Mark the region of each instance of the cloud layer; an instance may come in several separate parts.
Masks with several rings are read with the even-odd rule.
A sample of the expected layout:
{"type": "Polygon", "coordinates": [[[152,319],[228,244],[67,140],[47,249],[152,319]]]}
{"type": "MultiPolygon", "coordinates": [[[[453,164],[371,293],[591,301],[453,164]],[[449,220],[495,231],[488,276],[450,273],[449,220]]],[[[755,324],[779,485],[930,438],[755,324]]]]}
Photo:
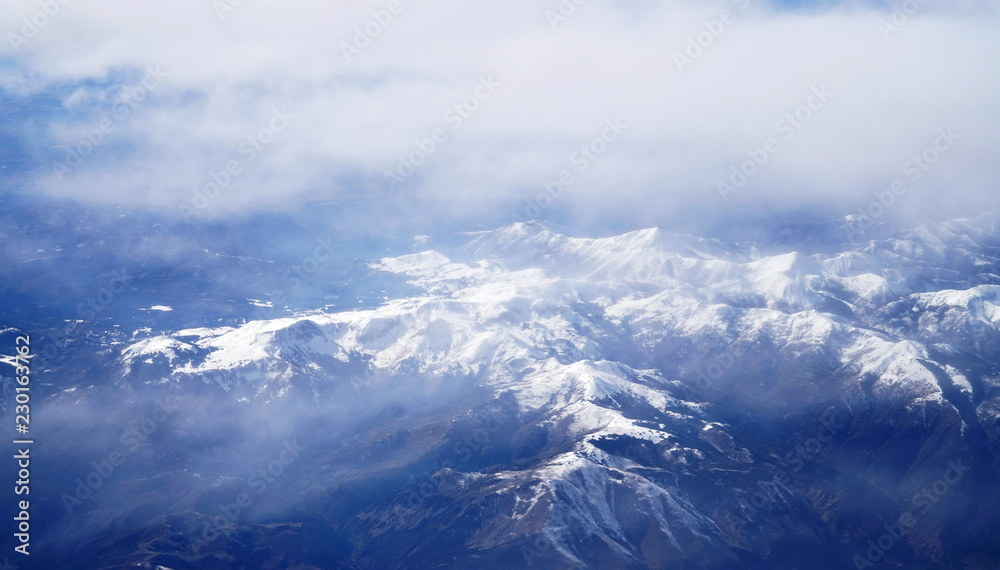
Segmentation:
{"type": "Polygon", "coordinates": [[[37,108],[30,132],[35,164],[30,183],[48,194],[163,209],[196,219],[255,209],[297,206],[306,201],[401,196],[474,208],[482,200],[507,200],[516,216],[559,209],[702,208],[723,211],[772,204],[794,207],[823,204],[850,212],[878,200],[897,179],[907,183],[889,209],[925,209],[946,203],[990,204],[1000,137],[995,105],[1000,96],[998,10],[986,2],[902,2],[899,8],[852,4],[792,9],[745,0],[661,3],[564,1],[463,4],[417,0],[342,2],[244,0],[83,3],[53,0],[42,18],[44,3],[22,2],[8,13],[7,54],[0,67],[0,85],[8,98],[58,101],[51,112],[37,108]],[[952,144],[927,152],[949,127],[952,144]]]}

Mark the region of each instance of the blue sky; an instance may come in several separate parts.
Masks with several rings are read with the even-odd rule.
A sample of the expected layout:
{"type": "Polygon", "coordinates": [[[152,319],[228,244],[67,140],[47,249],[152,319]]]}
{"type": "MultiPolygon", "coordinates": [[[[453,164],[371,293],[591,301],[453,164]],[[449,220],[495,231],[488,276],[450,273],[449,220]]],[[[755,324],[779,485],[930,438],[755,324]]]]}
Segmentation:
{"type": "Polygon", "coordinates": [[[821,206],[849,213],[901,177],[908,159],[933,144],[939,129],[952,127],[962,138],[928,169],[897,211],[935,209],[944,201],[969,205],[991,199],[1000,122],[995,120],[1000,42],[995,36],[998,9],[990,2],[916,3],[912,14],[901,17],[884,3],[785,2],[769,4],[744,0],[604,4],[515,1],[501,5],[476,6],[402,0],[393,15],[386,0],[341,6],[320,2],[244,2],[233,9],[213,10],[211,3],[188,0],[139,8],[116,0],[96,6],[70,4],[49,18],[31,1],[7,7],[4,54],[0,62],[0,95],[5,100],[0,157],[8,172],[22,170],[17,186],[57,196],[151,208],[197,219],[366,196],[444,203],[464,214],[493,203],[586,213],[627,212],[643,205],[736,212],[741,208],[821,206]],[[767,157],[735,192],[719,188],[773,138],[767,157]],[[21,18],[46,22],[33,35],[21,18]],[[821,105],[811,96],[818,88],[831,94],[821,105]],[[781,123],[797,112],[809,121],[781,123]],[[608,122],[626,126],[609,135],[608,122]]]}

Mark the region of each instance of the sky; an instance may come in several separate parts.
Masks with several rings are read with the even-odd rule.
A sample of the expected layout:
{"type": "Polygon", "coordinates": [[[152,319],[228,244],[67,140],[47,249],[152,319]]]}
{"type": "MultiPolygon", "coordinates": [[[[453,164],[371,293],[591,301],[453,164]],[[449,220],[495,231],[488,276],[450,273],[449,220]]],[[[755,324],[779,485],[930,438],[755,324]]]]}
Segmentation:
{"type": "Polygon", "coordinates": [[[190,222],[278,209],[296,210],[317,202],[406,200],[414,206],[465,215],[500,206],[511,219],[543,217],[558,212],[581,216],[636,216],[648,211],[731,215],[751,209],[822,208],[835,214],[922,215],[953,207],[970,211],[994,208],[1000,138],[996,104],[1000,97],[1000,6],[989,1],[823,2],[522,0],[502,2],[231,0],[124,1],[20,0],[4,3],[0,29],[1,166],[18,191],[160,211],[190,222]]]}

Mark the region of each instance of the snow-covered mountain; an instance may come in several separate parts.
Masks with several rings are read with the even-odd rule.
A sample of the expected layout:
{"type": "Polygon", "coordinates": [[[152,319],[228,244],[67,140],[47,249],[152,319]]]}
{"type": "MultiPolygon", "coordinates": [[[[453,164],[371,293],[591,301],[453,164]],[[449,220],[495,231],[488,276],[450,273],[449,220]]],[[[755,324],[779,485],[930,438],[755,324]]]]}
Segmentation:
{"type": "Polygon", "coordinates": [[[996,568],[997,493],[989,484],[1000,472],[995,456],[1000,446],[1000,236],[995,218],[988,215],[898,232],[886,239],[804,253],[773,243],[731,243],[650,229],[597,239],[564,236],[532,223],[467,235],[465,247],[381,259],[376,268],[409,281],[418,293],[366,310],[319,312],[216,329],[191,329],[135,340],[120,352],[116,382],[125,388],[154,383],[184,392],[213,390],[245,403],[308,402],[317,409],[369,418],[340,444],[320,452],[300,482],[302,502],[354,545],[352,559],[360,567],[414,567],[697,568],[955,567],[996,568]],[[925,510],[921,493],[945,477],[948,502],[925,510]],[[372,418],[389,393],[412,403],[372,418]],[[872,551],[885,529],[903,524],[907,532],[872,551]],[[948,465],[972,465],[954,481],[948,465]],[[951,532],[960,513],[968,533],[951,532]]]}

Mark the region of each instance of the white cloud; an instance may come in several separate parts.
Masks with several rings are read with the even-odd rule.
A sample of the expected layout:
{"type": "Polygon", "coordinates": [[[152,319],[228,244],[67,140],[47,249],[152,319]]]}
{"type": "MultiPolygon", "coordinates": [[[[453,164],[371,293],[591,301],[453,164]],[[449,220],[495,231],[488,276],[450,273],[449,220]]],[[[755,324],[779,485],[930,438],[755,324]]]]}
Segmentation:
{"type": "MultiPolygon", "coordinates": [[[[793,206],[818,201],[848,206],[862,201],[899,176],[903,161],[929,144],[938,128],[953,126],[963,138],[921,182],[927,194],[911,193],[910,205],[929,203],[947,187],[951,199],[982,200],[996,176],[1000,134],[995,108],[999,93],[997,9],[985,2],[925,3],[887,40],[878,26],[892,11],[859,6],[819,11],[782,11],[734,2],[584,3],[554,32],[545,14],[560,3],[521,0],[485,4],[400,0],[401,9],[367,47],[346,61],[341,47],[390,3],[246,0],[220,22],[210,1],[143,2],[111,0],[98,4],[70,2],[15,56],[16,71],[3,74],[2,86],[21,93],[71,85],[66,101],[70,114],[49,125],[53,144],[73,145],[111,111],[113,98],[82,82],[103,82],[129,71],[161,66],[169,76],[83,163],[60,179],[39,171],[39,187],[51,193],[177,210],[232,160],[240,161],[241,173],[202,212],[203,216],[384,189],[383,175],[440,127],[448,136],[399,190],[417,196],[449,199],[533,195],[566,168],[576,175],[573,187],[559,199],[568,205],[656,199],[659,204],[701,203],[722,209],[775,200],[793,206]],[[776,122],[806,101],[812,87],[820,84],[835,94],[729,202],[720,200],[715,184],[776,130],[776,122]],[[619,116],[630,128],[582,173],[570,155],[599,134],[606,119],[619,116]],[[725,8],[733,11],[733,21],[680,73],[674,59],[725,8]],[[269,125],[274,109],[287,109],[296,118],[249,162],[239,145],[269,125]],[[474,93],[481,78],[491,76],[501,85],[456,130],[444,113],[474,93]]],[[[24,1],[11,26],[39,8],[24,1]]],[[[120,83],[137,83],[145,72],[138,70],[120,83]]]]}

